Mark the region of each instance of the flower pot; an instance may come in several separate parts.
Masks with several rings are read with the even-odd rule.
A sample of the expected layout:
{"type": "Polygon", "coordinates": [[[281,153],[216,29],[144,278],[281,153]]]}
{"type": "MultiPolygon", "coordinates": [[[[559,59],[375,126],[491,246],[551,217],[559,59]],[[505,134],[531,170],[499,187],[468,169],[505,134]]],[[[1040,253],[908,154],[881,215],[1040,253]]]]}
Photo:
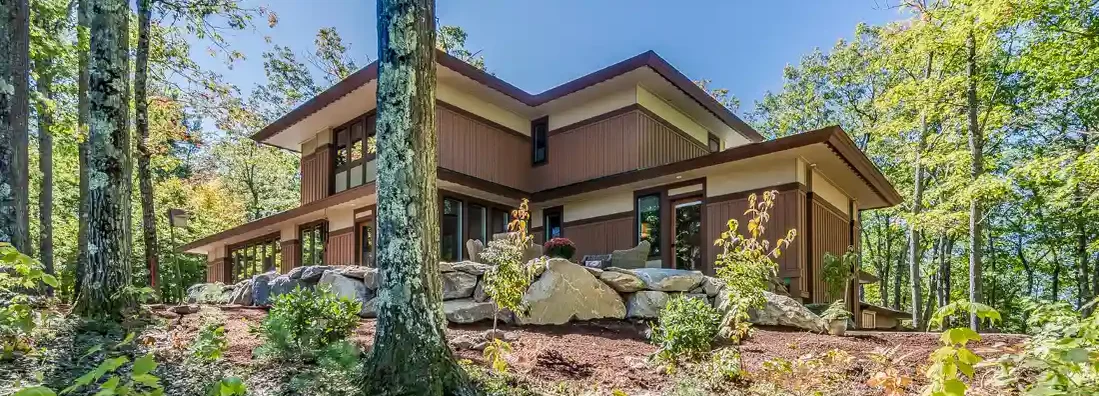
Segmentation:
{"type": "Polygon", "coordinates": [[[847,319],[833,319],[828,322],[828,334],[835,336],[843,336],[846,331],[848,323],[847,319]]]}

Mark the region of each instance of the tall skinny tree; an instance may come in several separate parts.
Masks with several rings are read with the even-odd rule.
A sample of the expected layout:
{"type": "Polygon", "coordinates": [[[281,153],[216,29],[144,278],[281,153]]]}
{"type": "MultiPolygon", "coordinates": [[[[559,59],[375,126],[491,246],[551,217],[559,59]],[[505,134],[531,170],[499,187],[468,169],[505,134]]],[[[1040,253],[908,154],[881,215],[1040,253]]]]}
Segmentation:
{"type": "Polygon", "coordinates": [[[445,321],[441,308],[441,279],[438,271],[439,249],[439,224],[437,200],[437,172],[435,110],[435,20],[433,0],[381,0],[377,5],[379,46],[377,103],[378,166],[377,191],[379,253],[376,259],[381,275],[377,300],[378,317],[374,342],[367,368],[364,395],[449,395],[474,393],[467,376],[457,364],[445,340],[445,321]]]}
{"type": "Polygon", "coordinates": [[[131,167],[128,110],[129,91],[128,22],[129,8],[126,0],[89,0],[89,129],[87,157],[87,241],[86,252],[82,255],[84,271],[73,309],[75,314],[87,317],[120,317],[134,302],[123,290],[131,285],[130,216],[131,167]]]}
{"type": "Polygon", "coordinates": [[[152,178],[150,168],[151,153],[148,145],[149,132],[147,83],[151,14],[152,0],[137,0],[138,14],[138,47],[136,53],[134,80],[134,87],[135,127],[138,135],[137,142],[138,157],[137,165],[142,215],[142,230],[145,259],[149,276],[149,285],[155,288],[157,284],[158,260],[158,250],[152,178]]]}
{"type": "MultiPolygon", "coordinates": [[[[971,164],[970,175],[972,183],[977,183],[984,171],[983,156],[983,135],[978,121],[977,76],[977,65],[976,42],[974,35],[971,31],[966,39],[967,61],[966,59],[967,74],[966,104],[967,116],[968,143],[971,155],[971,164]]],[[[973,197],[970,202],[969,215],[970,254],[969,261],[969,293],[970,301],[976,303],[982,302],[981,293],[981,278],[983,253],[982,208],[981,203],[978,197],[973,197]]],[[[979,318],[974,314],[970,314],[970,328],[977,331],[979,327],[979,318]]]]}
{"type": "Polygon", "coordinates": [[[30,247],[29,237],[28,196],[29,186],[28,173],[29,55],[29,4],[27,0],[0,0],[0,69],[0,242],[10,242],[18,251],[27,252],[30,247]]]}

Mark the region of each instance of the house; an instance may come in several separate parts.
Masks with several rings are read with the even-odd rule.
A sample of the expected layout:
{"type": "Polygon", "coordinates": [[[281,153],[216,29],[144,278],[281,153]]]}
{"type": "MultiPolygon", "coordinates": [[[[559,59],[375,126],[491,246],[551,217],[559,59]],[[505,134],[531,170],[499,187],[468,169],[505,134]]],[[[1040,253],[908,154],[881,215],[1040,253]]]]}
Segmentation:
{"type": "MultiPolygon", "coordinates": [[[[772,240],[795,228],[799,235],[778,261],[780,275],[792,294],[806,302],[825,302],[825,288],[819,276],[823,252],[842,254],[849,245],[858,245],[858,211],[896,205],[902,200],[891,184],[838,126],[769,141],[651,50],[535,95],[439,51],[437,55],[438,175],[442,260],[455,261],[468,256],[465,240],[486,239],[505,230],[510,212],[524,198],[531,199],[533,232],[538,243],[558,235],[570,238],[577,245],[577,257],[635,247],[642,238],[652,243],[648,265],[711,271],[717,251],[711,246],[731,218],[742,219],[749,194],[770,190],[779,191],[765,235],[772,240]]],[[[365,143],[373,134],[377,66],[370,64],[251,136],[257,141],[301,153],[301,206],[203,238],[183,246],[186,252],[208,255],[208,281],[233,282],[274,268],[283,273],[296,266],[370,264],[373,256],[376,164],[365,143]]]]}

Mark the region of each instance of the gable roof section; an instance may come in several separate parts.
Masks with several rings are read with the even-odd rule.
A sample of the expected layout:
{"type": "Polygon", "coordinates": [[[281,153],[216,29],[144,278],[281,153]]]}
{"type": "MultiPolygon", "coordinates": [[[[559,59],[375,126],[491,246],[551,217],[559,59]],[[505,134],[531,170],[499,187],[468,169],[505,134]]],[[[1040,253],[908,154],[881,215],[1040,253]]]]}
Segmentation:
{"type": "MultiPolygon", "coordinates": [[[[661,76],[727,125],[753,142],[759,142],[764,139],[758,132],[696,85],[688,78],[651,50],[563,84],[538,94],[531,94],[503,80],[454,57],[440,50],[436,50],[436,63],[504,94],[527,106],[535,107],[577,92],[586,88],[643,67],[648,67],[661,76]]],[[[261,142],[302,120],[362,86],[377,78],[377,61],[375,61],[312,98],[252,135],[252,139],[261,142]]]]}

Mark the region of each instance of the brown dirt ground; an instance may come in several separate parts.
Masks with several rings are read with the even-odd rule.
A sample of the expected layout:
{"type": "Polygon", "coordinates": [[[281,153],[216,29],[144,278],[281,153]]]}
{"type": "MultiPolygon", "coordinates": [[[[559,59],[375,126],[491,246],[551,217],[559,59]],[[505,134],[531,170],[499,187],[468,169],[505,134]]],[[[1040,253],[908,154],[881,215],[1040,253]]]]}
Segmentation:
{"type": "MultiPolygon", "coordinates": [[[[557,326],[537,326],[519,327],[501,324],[501,328],[509,333],[518,335],[518,340],[512,343],[513,351],[508,358],[512,371],[529,381],[546,384],[566,383],[581,388],[644,390],[654,392],[668,389],[673,381],[659,366],[645,364],[646,359],[658,349],[646,341],[647,324],[618,321],[594,321],[557,326]]],[[[929,353],[939,347],[938,333],[852,332],[845,338],[784,329],[759,328],[741,345],[742,361],[749,372],[759,370],[765,361],[777,358],[792,360],[811,354],[820,354],[833,349],[842,349],[858,359],[885,348],[898,347],[895,356],[906,356],[897,366],[915,377],[919,376],[917,369],[925,362],[929,353]]],[[[180,320],[173,320],[170,328],[171,338],[186,345],[197,333],[205,315],[223,315],[230,347],[225,356],[234,364],[247,365],[252,362],[252,351],[262,343],[248,328],[260,323],[266,315],[266,310],[253,308],[220,309],[215,307],[204,307],[201,314],[186,315],[180,320]]],[[[986,357],[997,354],[995,345],[1014,344],[1023,341],[1023,336],[990,334],[971,348],[986,357]]],[[[374,334],[374,319],[362,320],[352,339],[366,349],[371,344],[374,334]]],[[[448,330],[448,338],[479,334],[491,327],[491,323],[451,326],[448,330]]],[[[455,351],[458,356],[486,366],[481,351],[463,349],[455,351]]],[[[877,393],[860,384],[853,394],[877,393]]],[[[855,376],[864,380],[871,374],[860,373],[855,376]]],[[[175,314],[159,312],[163,317],[175,314]]]]}

